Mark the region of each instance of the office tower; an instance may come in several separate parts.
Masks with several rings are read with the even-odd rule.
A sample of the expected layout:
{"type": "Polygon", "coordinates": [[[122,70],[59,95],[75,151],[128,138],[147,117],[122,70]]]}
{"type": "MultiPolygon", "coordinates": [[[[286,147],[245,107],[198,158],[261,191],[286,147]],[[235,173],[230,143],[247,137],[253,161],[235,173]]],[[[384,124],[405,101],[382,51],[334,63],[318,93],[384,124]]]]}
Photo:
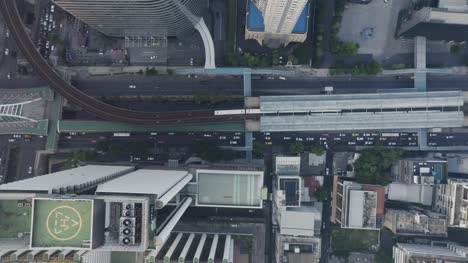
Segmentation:
{"type": "Polygon", "coordinates": [[[246,39],[255,39],[261,43],[265,44],[272,47],[291,42],[301,42],[305,41],[307,33],[308,9],[307,0],[250,0],[248,6],[247,26],[246,31],[246,39]]]}
{"type": "Polygon", "coordinates": [[[80,20],[107,35],[116,37],[135,36],[177,37],[187,35],[194,31],[194,26],[201,18],[202,14],[208,6],[207,0],[115,0],[111,1],[107,0],[53,0],[56,4],[80,20]]]}

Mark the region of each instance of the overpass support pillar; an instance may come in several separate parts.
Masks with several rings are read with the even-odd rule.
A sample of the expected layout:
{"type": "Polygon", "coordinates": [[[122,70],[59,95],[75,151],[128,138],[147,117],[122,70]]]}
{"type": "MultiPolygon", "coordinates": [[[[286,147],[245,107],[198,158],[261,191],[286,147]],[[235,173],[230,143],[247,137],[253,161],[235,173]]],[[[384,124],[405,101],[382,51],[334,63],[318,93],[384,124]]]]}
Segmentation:
{"type": "Polygon", "coordinates": [[[251,76],[252,70],[249,68],[245,68],[243,72],[243,79],[244,93],[244,97],[250,97],[252,93],[251,88],[251,76]]]}

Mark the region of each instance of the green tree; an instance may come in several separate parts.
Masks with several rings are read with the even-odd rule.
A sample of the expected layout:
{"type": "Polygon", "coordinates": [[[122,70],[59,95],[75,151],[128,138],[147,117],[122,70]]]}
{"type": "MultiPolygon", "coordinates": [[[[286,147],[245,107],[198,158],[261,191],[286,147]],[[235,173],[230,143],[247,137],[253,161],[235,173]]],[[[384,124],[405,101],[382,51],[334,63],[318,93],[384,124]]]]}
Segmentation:
{"type": "Polygon", "coordinates": [[[223,152],[217,145],[205,142],[199,141],[192,145],[192,149],[196,154],[196,155],[204,160],[211,161],[209,162],[214,162],[221,161],[223,158],[223,152]]]}
{"type": "Polygon", "coordinates": [[[107,152],[109,151],[109,143],[106,141],[99,141],[96,146],[96,148],[98,151],[107,152]]]}
{"type": "Polygon", "coordinates": [[[318,189],[319,190],[315,192],[315,196],[319,202],[324,202],[327,198],[330,192],[329,190],[323,187],[321,187],[318,189]]]}
{"type": "Polygon", "coordinates": [[[325,151],[323,147],[323,146],[316,144],[311,147],[311,152],[318,156],[320,156],[325,153],[323,152],[325,151]]]}
{"type": "Polygon", "coordinates": [[[450,46],[450,52],[453,54],[457,54],[459,53],[461,49],[461,45],[459,44],[454,44],[450,46]]]}
{"type": "Polygon", "coordinates": [[[378,147],[369,148],[362,151],[358,159],[354,162],[354,166],[355,176],[358,182],[365,184],[387,185],[389,182],[389,178],[388,174],[393,161],[397,160],[401,157],[402,153],[400,150],[383,148],[382,146],[376,146],[378,147]]]}
{"type": "Polygon", "coordinates": [[[303,153],[304,151],[304,145],[300,142],[293,142],[295,143],[291,144],[290,149],[289,147],[290,152],[297,154],[303,153]]]}
{"type": "Polygon", "coordinates": [[[266,147],[267,146],[263,143],[259,142],[254,142],[253,145],[253,157],[256,158],[262,158],[264,155],[264,153],[263,153],[266,147]]]}
{"type": "Polygon", "coordinates": [[[84,151],[80,150],[73,153],[71,160],[71,162],[74,166],[75,165],[81,162],[85,162],[93,160],[96,156],[96,153],[92,151],[84,151]]]}

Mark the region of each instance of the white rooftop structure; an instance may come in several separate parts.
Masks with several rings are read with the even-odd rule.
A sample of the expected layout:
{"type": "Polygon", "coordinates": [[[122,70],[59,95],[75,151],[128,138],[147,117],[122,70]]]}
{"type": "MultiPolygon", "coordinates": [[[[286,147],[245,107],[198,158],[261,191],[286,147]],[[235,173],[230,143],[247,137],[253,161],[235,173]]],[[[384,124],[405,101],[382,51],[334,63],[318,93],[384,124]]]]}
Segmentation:
{"type": "Polygon", "coordinates": [[[184,170],[159,170],[141,169],[100,185],[99,185],[96,191],[97,193],[112,194],[119,194],[126,193],[140,195],[153,195],[156,199],[156,205],[159,209],[163,207],[178,194],[180,190],[184,188],[189,183],[193,177],[191,174],[184,170]]]}
{"type": "Polygon", "coordinates": [[[406,202],[412,203],[416,203],[428,206],[432,205],[433,187],[429,185],[406,184],[398,183],[392,183],[388,185],[388,199],[391,200],[406,202]]]}
{"type": "Polygon", "coordinates": [[[437,91],[433,92],[378,93],[358,94],[317,95],[271,96],[264,96],[260,97],[260,107],[262,113],[289,112],[309,112],[307,111],[317,112],[340,111],[344,109],[348,110],[367,109],[384,109],[407,108],[447,107],[456,107],[463,106],[463,93],[460,91],[437,91]]]}
{"type": "Polygon", "coordinates": [[[349,194],[349,206],[348,223],[348,227],[353,228],[375,228],[376,226],[377,197],[377,193],[372,191],[351,190],[349,194]]]}
{"type": "Polygon", "coordinates": [[[432,112],[420,111],[398,112],[363,112],[340,114],[342,113],[328,113],[326,114],[318,113],[306,115],[299,115],[261,116],[260,123],[260,131],[275,131],[327,131],[350,130],[392,129],[396,127],[403,129],[428,128],[461,127],[463,126],[464,116],[463,112],[459,111],[441,112],[432,112]]]}
{"type": "Polygon", "coordinates": [[[306,131],[310,130],[319,131],[369,129],[418,128],[449,127],[463,127],[464,113],[460,110],[464,103],[462,91],[438,91],[434,92],[381,93],[363,94],[281,96],[268,96],[260,97],[260,111],[262,115],[260,121],[260,131],[306,131]]]}
{"type": "Polygon", "coordinates": [[[300,171],[300,160],[301,162],[300,156],[277,156],[275,160],[275,173],[279,176],[283,176],[288,175],[295,176],[299,175],[300,171]]]}
{"type": "Polygon", "coordinates": [[[178,182],[187,177],[193,178],[186,170],[159,170],[141,169],[113,180],[99,185],[96,192],[101,193],[127,193],[138,194],[153,195],[160,197],[174,186],[178,182]]]}
{"type": "Polygon", "coordinates": [[[321,212],[316,209],[306,209],[309,207],[302,207],[298,209],[285,209],[281,211],[280,233],[281,235],[300,236],[304,236],[313,237],[315,234],[315,228],[320,229],[321,225],[321,212]]]}
{"type": "Polygon", "coordinates": [[[263,171],[251,171],[229,170],[196,169],[197,193],[196,206],[221,207],[246,208],[262,208],[262,203],[263,171]]]}
{"type": "Polygon", "coordinates": [[[24,191],[40,193],[75,193],[88,188],[117,177],[134,169],[133,166],[100,165],[99,165],[88,165],[58,172],[35,177],[6,184],[0,185],[0,191],[24,191]]]}

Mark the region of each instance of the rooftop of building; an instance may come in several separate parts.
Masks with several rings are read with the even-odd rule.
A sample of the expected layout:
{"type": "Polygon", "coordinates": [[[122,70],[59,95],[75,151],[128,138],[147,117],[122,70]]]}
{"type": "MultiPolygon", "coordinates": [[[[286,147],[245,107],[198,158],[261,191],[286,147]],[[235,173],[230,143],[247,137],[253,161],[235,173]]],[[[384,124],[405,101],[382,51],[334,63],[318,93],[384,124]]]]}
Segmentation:
{"type": "Polygon", "coordinates": [[[317,202],[312,206],[288,207],[281,211],[280,234],[284,235],[297,236],[305,236],[312,237],[318,235],[320,232],[321,227],[323,203],[317,202]]]}
{"type": "MultiPolygon", "coordinates": [[[[262,12],[260,11],[252,0],[249,0],[248,5],[248,10],[247,21],[246,26],[249,31],[254,31],[265,32],[265,27],[264,20],[262,12]]],[[[309,3],[304,8],[296,23],[295,27],[293,29],[292,34],[303,34],[307,32],[307,25],[309,13],[309,3]]]]}
{"type": "Polygon", "coordinates": [[[101,165],[100,165],[87,165],[67,170],[17,181],[11,183],[0,185],[0,191],[36,192],[47,193],[57,189],[65,188],[67,189],[71,187],[73,189],[83,187],[87,187],[91,184],[100,182],[118,174],[133,170],[132,166],[101,165]]]}
{"type": "Polygon", "coordinates": [[[377,218],[376,214],[377,206],[377,193],[372,191],[351,190],[349,194],[349,201],[348,220],[347,225],[348,227],[365,228],[375,228],[377,224],[377,218]]]}
{"type": "Polygon", "coordinates": [[[196,171],[197,193],[196,205],[201,206],[216,206],[239,207],[247,207],[258,208],[262,207],[263,171],[227,170],[197,169],[196,171]]]}
{"type": "Polygon", "coordinates": [[[397,234],[410,235],[415,235],[438,236],[444,237],[447,236],[447,226],[445,217],[443,215],[430,212],[426,213],[425,214],[425,210],[403,210],[387,209],[385,216],[385,225],[397,234]]]}
{"type": "Polygon", "coordinates": [[[185,170],[166,170],[140,169],[99,185],[96,191],[97,193],[128,194],[136,194],[153,195],[157,198],[162,196],[180,181],[190,174],[185,170]]]}
{"type": "Polygon", "coordinates": [[[411,203],[417,203],[428,206],[432,205],[433,188],[432,186],[424,185],[417,185],[413,184],[411,185],[399,183],[392,183],[388,185],[388,199],[391,200],[406,202],[411,203]]]}
{"type": "Polygon", "coordinates": [[[15,247],[15,245],[19,245],[19,247],[25,247],[29,242],[29,235],[31,228],[31,215],[32,213],[31,198],[25,199],[0,199],[0,245],[2,248],[9,247],[15,247]]]}
{"type": "Polygon", "coordinates": [[[410,256],[411,259],[418,260],[418,259],[423,261],[421,262],[425,262],[425,260],[433,260],[435,255],[439,260],[450,260],[449,262],[459,263],[464,262],[468,262],[468,258],[461,253],[457,253],[456,249],[451,249],[451,244],[439,244],[435,245],[433,244],[429,245],[425,245],[404,243],[397,243],[396,246],[410,256]]]}
{"type": "Polygon", "coordinates": [[[378,216],[382,216],[384,215],[385,207],[385,187],[376,185],[362,185],[362,190],[367,191],[372,191],[376,193],[377,200],[376,201],[376,215],[378,216]]]}
{"type": "Polygon", "coordinates": [[[281,176],[297,176],[300,174],[301,162],[301,157],[299,156],[277,156],[275,159],[275,171],[276,175],[281,176]]]}
{"type": "Polygon", "coordinates": [[[39,199],[37,198],[33,200],[33,221],[31,235],[31,247],[38,248],[54,248],[52,247],[88,249],[92,248],[92,232],[94,219],[93,216],[93,199],[39,199]]]}
{"type": "Polygon", "coordinates": [[[296,176],[287,176],[283,177],[279,177],[278,180],[278,189],[283,192],[284,196],[284,205],[287,206],[300,206],[301,197],[302,185],[302,181],[300,177],[296,176]]]}
{"type": "Polygon", "coordinates": [[[443,160],[417,160],[409,159],[407,160],[400,160],[398,163],[399,168],[396,177],[397,181],[409,184],[442,184],[446,182],[448,175],[447,161],[443,160]]]}

